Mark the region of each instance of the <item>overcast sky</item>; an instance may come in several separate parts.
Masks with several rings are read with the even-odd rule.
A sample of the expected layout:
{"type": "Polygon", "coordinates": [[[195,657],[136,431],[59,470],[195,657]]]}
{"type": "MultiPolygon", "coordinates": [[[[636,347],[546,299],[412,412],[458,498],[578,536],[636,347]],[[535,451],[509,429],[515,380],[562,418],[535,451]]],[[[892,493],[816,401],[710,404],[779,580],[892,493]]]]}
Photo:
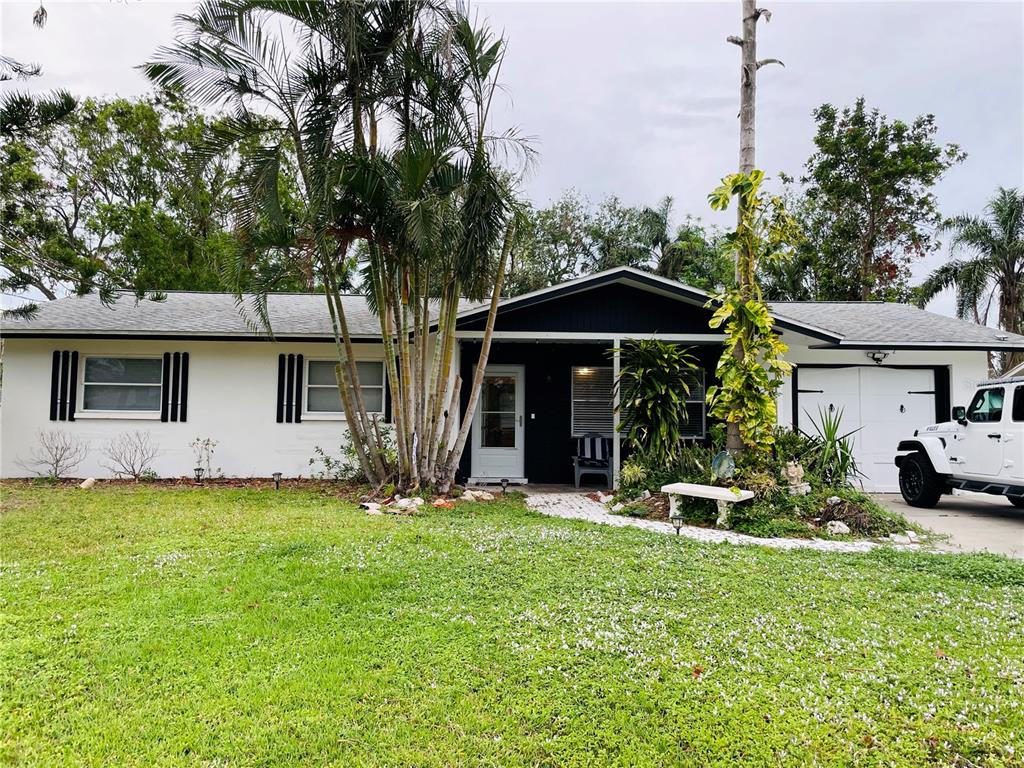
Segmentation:
{"type": "MultiPolygon", "coordinates": [[[[666,194],[675,198],[677,218],[688,213],[728,223],[709,214],[705,195],[737,162],[738,48],[725,42],[726,35],[739,34],[739,1],[716,3],[476,2],[474,8],[510,40],[502,78],[509,91],[497,120],[536,138],[540,159],[526,185],[529,196],[541,207],[570,187],[595,201],[613,193],[629,204],[652,204],[666,194]]],[[[949,173],[936,190],[944,213],[979,212],[997,185],[1024,186],[1024,3],[942,2],[884,3],[858,2],[797,3],[764,1],[774,14],[770,24],[759,26],[759,56],[780,58],[787,66],[761,69],[758,80],[758,166],[775,178],[780,170],[796,175],[811,151],[814,126],[809,113],[824,101],[845,106],[861,95],[890,116],[909,120],[921,113],[935,114],[941,140],[960,144],[969,157],[949,173]]],[[[0,47],[5,55],[41,64],[45,75],[26,84],[35,91],[61,87],[80,95],[135,95],[147,91],[147,83],[135,67],[173,37],[173,16],[191,7],[187,2],[46,2],[50,20],[43,31],[31,27],[32,3],[3,2],[0,6],[0,47]]],[[[921,276],[947,256],[936,252],[915,270],[921,276]]],[[[952,300],[946,296],[933,303],[932,310],[952,313],[952,300]]]]}

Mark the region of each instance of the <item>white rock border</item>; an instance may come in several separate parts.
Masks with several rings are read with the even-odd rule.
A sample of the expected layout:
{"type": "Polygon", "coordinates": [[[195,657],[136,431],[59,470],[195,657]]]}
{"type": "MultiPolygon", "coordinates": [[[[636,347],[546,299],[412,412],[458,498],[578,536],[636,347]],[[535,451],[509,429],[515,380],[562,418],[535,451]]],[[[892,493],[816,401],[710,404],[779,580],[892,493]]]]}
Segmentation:
{"type": "MultiPolygon", "coordinates": [[[[610,514],[604,506],[582,493],[526,493],[526,503],[529,508],[545,515],[567,519],[579,520],[616,527],[633,527],[664,534],[676,535],[676,529],[668,522],[647,520],[610,514]]],[[[679,530],[679,535],[704,543],[723,543],[762,546],[785,550],[808,549],[826,552],[851,553],[861,553],[868,552],[880,546],[878,542],[866,541],[851,542],[815,539],[761,538],[729,531],[704,528],[695,526],[682,526],[679,530]]],[[[911,551],[920,550],[920,544],[909,541],[888,545],[896,549],[911,551]]]]}

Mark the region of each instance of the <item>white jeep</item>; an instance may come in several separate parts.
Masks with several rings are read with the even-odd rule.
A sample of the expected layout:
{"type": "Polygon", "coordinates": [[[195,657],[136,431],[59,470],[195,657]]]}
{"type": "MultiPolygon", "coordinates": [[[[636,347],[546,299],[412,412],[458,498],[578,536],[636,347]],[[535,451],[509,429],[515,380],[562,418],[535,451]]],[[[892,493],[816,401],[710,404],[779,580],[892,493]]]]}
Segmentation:
{"type": "Polygon", "coordinates": [[[937,504],[941,496],[955,488],[1006,496],[1015,507],[1024,508],[1024,376],[981,382],[968,408],[953,407],[951,421],[932,425],[915,431],[913,438],[900,441],[895,462],[899,469],[899,487],[904,498],[910,506],[931,508],[937,504]]]}

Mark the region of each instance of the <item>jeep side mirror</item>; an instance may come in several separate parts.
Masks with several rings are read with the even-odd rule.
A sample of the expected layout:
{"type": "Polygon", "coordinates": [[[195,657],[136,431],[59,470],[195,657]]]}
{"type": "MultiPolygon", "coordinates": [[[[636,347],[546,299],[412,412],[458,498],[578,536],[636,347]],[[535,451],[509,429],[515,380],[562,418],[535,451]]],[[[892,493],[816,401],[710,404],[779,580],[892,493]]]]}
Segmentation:
{"type": "Polygon", "coordinates": [[[966,408],[962,406],[957,406],[952,408],[952,419],[962,424],[967,424],[966,413],[966,408]]]}

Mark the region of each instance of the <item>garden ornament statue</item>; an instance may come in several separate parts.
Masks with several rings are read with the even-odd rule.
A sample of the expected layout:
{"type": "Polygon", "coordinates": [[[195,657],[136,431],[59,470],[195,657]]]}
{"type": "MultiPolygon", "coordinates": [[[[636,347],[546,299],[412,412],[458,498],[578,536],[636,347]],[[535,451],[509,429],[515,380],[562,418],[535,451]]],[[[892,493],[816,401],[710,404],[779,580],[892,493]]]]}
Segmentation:
{"type": "Polygon", "coordinates": [[[783,471],[783,475],[789,486],[789,490],[790,494],[800,496],[806,495],[810,489],[810,484],[804,481],[805,470],[799,462],[793,461],[789,461],[786,465],[783,471]]]}

